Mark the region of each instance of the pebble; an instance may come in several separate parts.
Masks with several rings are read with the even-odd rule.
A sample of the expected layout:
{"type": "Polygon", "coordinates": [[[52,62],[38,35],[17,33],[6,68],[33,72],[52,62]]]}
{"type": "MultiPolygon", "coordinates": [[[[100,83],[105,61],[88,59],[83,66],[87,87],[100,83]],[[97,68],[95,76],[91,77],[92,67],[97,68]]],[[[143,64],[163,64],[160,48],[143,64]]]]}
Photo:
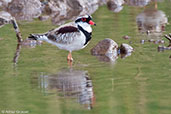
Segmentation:
{"type": "Polygon", "coordinates": [[[126,35],[121,38],[127,39],[125,40],[132,38],[130,36],[126,35]]]}

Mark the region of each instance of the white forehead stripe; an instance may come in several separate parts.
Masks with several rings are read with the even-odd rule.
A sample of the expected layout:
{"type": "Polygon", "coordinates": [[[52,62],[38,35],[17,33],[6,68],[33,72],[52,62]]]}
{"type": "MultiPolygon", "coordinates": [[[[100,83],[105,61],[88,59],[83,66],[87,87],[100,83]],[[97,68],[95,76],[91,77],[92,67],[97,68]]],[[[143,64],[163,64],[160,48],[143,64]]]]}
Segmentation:
{"type": "Polygon", "coordinates": [[[92,18],[90,15],[83,15],[85,16],[81,16],[76,19],[85,18],[89,18],[89,16],[92,18]]]}
{"type": "Polygon", "coordinates": [[[82,17],[87,18],[90,17],[88,16],[90,15],[86,15],[82,17]]]}

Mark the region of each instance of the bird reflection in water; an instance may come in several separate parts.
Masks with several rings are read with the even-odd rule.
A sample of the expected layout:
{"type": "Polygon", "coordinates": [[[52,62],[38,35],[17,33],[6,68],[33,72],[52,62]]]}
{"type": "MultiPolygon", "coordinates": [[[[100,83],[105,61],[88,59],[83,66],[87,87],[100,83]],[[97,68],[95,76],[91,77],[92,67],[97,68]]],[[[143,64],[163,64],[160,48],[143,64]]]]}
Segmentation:
{"type": "Polygon", "coordinates": [[[50,75],[44,75],[42,74],[39,79],[39,86],[44,94],[49,94],[49,92],[53,90],[57,90],[62,97],[69,98],[73,98],[75,99],[82,105],[87,109],[92,109],[95,102],[95,98],[93,90],[92,81],[89,77],[86,71],[79,70],[75,70],[71,68],[69,69],[64,69],[57,73],[58,74],[50,75]]]}

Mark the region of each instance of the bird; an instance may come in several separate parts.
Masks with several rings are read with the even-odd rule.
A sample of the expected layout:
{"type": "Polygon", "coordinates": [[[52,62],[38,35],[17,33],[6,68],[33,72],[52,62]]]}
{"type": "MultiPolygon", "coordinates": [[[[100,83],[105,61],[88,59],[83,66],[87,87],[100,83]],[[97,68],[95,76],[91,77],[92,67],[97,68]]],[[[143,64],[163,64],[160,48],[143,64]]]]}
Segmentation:
{"type": "Polygon", "coordinates": [[[82,49],[87,46],[92,37],[92,30],[91,25],[92,25],[96,26],[95,22],[92,21],[92,16],[90,15],[83,15],[85,16],[80,16],[76,18],[75,22],[71,22],[67,24],[62,25],[59,27],[55,29],[53,29],[45,33],[41,34],[29,34],[31,35],[27,38],[31,39],[43,41],[45,41],[56,46],[60,49],[69,51],[67,58],[67,60],[72,62],[73,60],[72,55],[72,51],[74,51],[82,49]]]}

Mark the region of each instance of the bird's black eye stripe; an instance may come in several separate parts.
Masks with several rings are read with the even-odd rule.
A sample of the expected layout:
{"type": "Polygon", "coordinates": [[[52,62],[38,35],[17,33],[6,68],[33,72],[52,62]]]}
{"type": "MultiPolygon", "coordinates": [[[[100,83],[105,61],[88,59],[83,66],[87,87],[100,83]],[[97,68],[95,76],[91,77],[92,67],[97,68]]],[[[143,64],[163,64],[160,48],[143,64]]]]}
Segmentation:
{"type": "Polygon", "coordinates": [[[88,19],[91,20],[93,19],[89,16],[88,19]]]}
{"type": "Polygon", "coordinates": [[[87,19],[87,23],[88,22],[93,19],[89,16],[87,19]]]}

